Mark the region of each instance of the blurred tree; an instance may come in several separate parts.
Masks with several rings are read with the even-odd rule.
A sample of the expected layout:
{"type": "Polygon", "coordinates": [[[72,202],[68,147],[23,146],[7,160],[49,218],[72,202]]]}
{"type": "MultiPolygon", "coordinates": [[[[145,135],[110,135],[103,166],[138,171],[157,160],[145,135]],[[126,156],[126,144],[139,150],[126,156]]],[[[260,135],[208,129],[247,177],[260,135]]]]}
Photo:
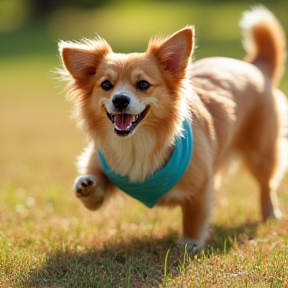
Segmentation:
{"type": "Polygon", "coordinates": [[[36,20],[45,18],[49,16],[54,10],[60,7],[64,4],[65,0],[52,0],[46,1],[32,0],[28,0],[28,4],[30,8],[30,13],[32,20],[36,20]]]}
{"type": "Polygon", "coordinates": [[[113,2],[113,0],[80,0],[82,1],[76,0],[27,0],[30,9],[31,15],[32,20],[37,20],[49,17],[52,12],[57,9],[63,7],[72,7],[86,9],[94,8],[100,6],[113,2]]]}

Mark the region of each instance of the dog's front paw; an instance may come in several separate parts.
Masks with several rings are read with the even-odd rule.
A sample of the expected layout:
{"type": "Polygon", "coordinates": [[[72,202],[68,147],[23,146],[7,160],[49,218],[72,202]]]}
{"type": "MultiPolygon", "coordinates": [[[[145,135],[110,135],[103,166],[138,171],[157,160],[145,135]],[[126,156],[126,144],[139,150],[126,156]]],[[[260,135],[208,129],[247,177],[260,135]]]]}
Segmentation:
{"type": "Polygon", "coordinates": [[[77,197],[85,197],[90,196],[96,186],[96,178],[92,175],[83,175],[85,176],[80,176],[77,178],[76,179],[74,185],[74,190],[76,194],[77,197]]]}
{"type": "Polygon", "coordinates": [[[182,248],[185,247],[185,248],[188,252],[190,255],[195,254],[201,251],[205,246],[205,241],[201,241],[194,239],[190,239],[182,237],[181,238],[177,240],[179,241],[177,243],[179,248],[182,247],[182,248]]]}
{"type": "Polygon", "coordinates": [[[80,199],[87,208],[91,210],[95,210],[99,208],[102,204],[104,200],[105,196],[105,195],[102,189],[97,184],[96,178],[92,175],[85,175],[83,176],[79,176],[75,181],[74,185],[74,189],[76,197],[80,199]]]}

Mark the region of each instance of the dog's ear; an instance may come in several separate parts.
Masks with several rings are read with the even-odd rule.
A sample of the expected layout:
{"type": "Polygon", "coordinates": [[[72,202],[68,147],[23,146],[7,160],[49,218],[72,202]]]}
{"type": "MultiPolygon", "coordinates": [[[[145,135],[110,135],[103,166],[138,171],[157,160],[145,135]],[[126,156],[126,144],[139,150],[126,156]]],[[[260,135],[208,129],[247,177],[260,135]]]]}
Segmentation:
{"type": "Polygon", "coordinates": [[[163,69],[171,73],[175,79],[180,79],[185,76],[186,70],[194,49],[194,27],[189,26],[175,33],[169,37],[161,41],[159,38],[153,38],[150,40],[147,52],[155,55],[163,69]]]}
{"type": "Polygon", "coordinates": [[[89,81],[94,74],[96,73],[97,67],[103,56],[111,52],[111,48],[110,47],[105,40],[100,39],[99,41],[98,39],[94,41],[87,41],[84,43],[76,43],[60,41],[59,45],[59,50],[62,61],[64,67],[70,74],[74,79],[82,81],[89,81]]]}

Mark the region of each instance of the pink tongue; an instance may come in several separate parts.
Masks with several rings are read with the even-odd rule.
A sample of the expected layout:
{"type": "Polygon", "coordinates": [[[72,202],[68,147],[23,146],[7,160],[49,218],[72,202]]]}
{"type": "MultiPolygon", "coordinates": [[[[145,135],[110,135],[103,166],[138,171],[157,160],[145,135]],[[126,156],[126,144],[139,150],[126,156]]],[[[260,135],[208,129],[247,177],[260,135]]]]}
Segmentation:
{"type": "Polygon", "coordinates": [[[132,125],[132,115],[126,114],[116,114],[114,119],[115,123],[115,125],[114,123],[116,129],[121,131],[125,131],[130,130],[130,129],[132,125]]]}

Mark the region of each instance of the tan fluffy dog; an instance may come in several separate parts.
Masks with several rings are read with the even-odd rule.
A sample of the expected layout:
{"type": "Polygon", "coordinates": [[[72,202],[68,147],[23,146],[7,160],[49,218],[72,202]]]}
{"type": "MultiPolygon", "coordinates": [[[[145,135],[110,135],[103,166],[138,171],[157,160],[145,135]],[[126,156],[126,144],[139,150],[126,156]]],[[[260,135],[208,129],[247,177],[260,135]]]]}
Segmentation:
{"type": "Polygon", "coordinates": [[[263,7],[257,7],[249,11],[245,12],[241,21],[244,37],[244,45],[247,52],[246,61],[224,58],[208,58],[191,63],[194,44],[194,27],[187,27],[166,38],[151,38],[146,53],[117,54],[113,52],[104,39],[85,40],[79,43],[61,42],[59,46],[64,68],[62,75],[69,77],[69,95],[75,102],[75,114],[79,124],[89,137],[91,143],[79,161],[82,176],[77,178],[74,187],[76,195],[88,209],[96,210],[116,191],[114,183],[103,168],[107,164],[110,170],[132,183],[142,184],[160,171],[161,177],[169,182],[182,168],[182,162],[188,163],[176,184],[158,198],[153,199],[154,191],[149,197],[158,205],[181,206],[183,217],[182,242],[191,242],[199,247],[204,245],[208,235],[211,202],[214,186],[214,177],[233,152],[241,155],[260,186],[260,204],[263,221],[270,216],[280,217],[276,194],[276,189],[287,167],[288,154],[284,133],[287,110],[286,97],[277,87],[284,69],[285,55],[285,37],[282,27],[272,13],[263,7]],[[172,173],[161,172],[168,164],[180,140],[185,142],[187,133],[192,136],[193,154],[190,160],[189,152],[180,152],[180,162],[172,166],[172,173]],[[186,122],[191,123],[193,134],[187,132],[182,124],[186,122]]]}

